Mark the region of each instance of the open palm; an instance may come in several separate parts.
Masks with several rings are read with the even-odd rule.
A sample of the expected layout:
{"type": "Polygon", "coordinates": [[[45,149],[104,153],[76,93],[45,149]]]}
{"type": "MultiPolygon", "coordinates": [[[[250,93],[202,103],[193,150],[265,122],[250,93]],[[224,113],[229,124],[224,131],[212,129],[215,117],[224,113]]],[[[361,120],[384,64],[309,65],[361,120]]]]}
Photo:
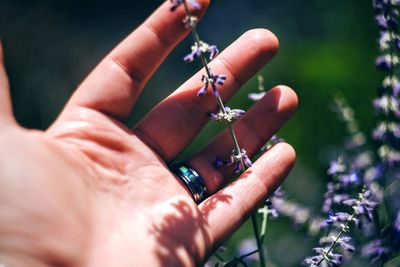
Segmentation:
{"type": "MultiPolygon", "coordinates": [[[[277,187],[293,165],[295,156],[292,148],[286,144],[276,145],[256,161],[253,166],[232,183],[226,185],[234,171],[230,168],[214,169],[212,162],[216,156],[228,156],[233,148],[227,131],[223,132],[201,151],[189,158],[186,162],[198,171],[205,180],[210,197],[197,206],[184,185],[167,167],[191,141],[207,122],[207,113],[217,111],[213,94],[197,97],[202,72],[198,73],[160,103],[132,129],[121,123],[128,115],[146,82],[171,50],[188,33],[182,24],[183,10],[170,14],[167,1],[150,17],[107,56],[78,88],[54,124],[46,131],[27,130],[18,126],[13,118],[4,66],[0,68],[0,264],[11,266],[185,266],[200,265],[219,243],[233,233],[255,208],[277,187]]],[[[211,64],[212,69],[229,77],[219,93],[225,102],[277,52],[278,44],[276,37],[267,30],[258,29],[247,32],[216,58],[211,64]]],[[[269,90],[267,95],[249,110],[245,117],[233,124],[240,144],[252,155],[274,134],[293,113],[298,100],[292,90],[281,85],[269,90]]],[[[201,14],[208,3],[204,0],[202,4],[201,14]]]]}

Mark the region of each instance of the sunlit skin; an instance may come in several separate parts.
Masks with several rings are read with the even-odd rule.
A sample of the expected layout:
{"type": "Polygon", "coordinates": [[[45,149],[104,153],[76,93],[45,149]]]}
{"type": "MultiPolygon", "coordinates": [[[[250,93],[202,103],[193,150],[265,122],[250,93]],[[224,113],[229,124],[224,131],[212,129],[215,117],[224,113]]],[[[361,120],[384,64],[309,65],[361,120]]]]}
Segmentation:
{"type": "MultiPolygon", "coordinates": [[[[218,245],[236,230],[259,204],[278,186],[294,164],[295,154],[292,148],[284,143],[276,145],[257,160],[253,166],[232,183],[227,183],[232,176],[232,168],[215,169],[211,163],[216,156],[228,156],[233,149],[228,132],[223,132],[201,151],[186,160],[205,180],[210,196],[198,206],[184,186],[167,167],[185,148],[208,121],[207,113],[218,111],[213,95],[209,92],[203,97],[195,96],[201,84],[201,71],[162,101],[132,129],[121,123],[130,113],[146,82],[176,44],[184,38],[189,31],[182,26],[183,11],[180,7],[171,15],[169,1],[165,3],[138,28],[105,57],[74,93],[56,121],[45,131],[27,130],[19,126],[13,117],[6,72],[2,63],[0,72],[0,266],[67,266],[200,266],[218,245]]],[[[221,98],[226,101],[276,54],[279,45],[275,36],[267,30],[257,29],[246,32],[209,64],[215,72],[227,74],[228,79],[220,89],[221,98]]],[[[245,116],[234,124],[239,142],[251,156],[291,117],[297,107],[297,97],[289,87],[277,86],[251,108],[245,116]]],[[[209,2],[202,0],[202,10],[196,11],[200,17],[209,2]]],[[[146,88],[153,91],[159,88],[146,88]]]]}

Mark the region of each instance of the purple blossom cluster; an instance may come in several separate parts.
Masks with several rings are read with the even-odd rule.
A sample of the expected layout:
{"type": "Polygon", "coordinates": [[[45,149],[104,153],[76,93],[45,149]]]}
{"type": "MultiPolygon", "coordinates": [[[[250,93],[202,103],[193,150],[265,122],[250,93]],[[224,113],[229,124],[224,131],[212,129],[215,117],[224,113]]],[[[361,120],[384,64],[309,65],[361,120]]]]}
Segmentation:
{"type": "Polygon", "coordinates": [[[351,214],[347,212],[339,212],[335,213],[332,211],[329,212],[328,219],[323,224],[334,228],[338,232],[331,235],[331,231],[329,231],[328,237],[321,238],[319,242],[321,246],[314,248],[314,251],[317,255],[305,259],[303,264],[307,266],[319,266],[323,263],[328,266],[339,266],[344,258],[344,253],[351,253],[355,251],[355,247],[350,242],[352,237],[343,235],[350,232],[350,226],[352,223],[359,224],[364,216],[368,221],[372,222],[372,214],[378,203],[370,199],[372,195],[370,191],[364,191],[358,195],[358,198],[352,198],[342,201],[342,204],[349,207],[352,212],[351,214]]]}
{"type": "Polygon", "coordinates": [[[248,167],[248,168],[252,166],[252,162],[243,148],[240,153],[236,153],[234,150],[228,160],[217,157],[216,157],[213,162],[216,168],[220,168],[226,166],[234,165],[234,174],[238,174],[245,170],[244,167],[248,167]]]}
{"type": "MultiPolygon", "coordinates": [[[[330,179],[326,187],[322,209],[326,217],[322,219],[310,209],[288,198],[283,190],[279,189],[267,199],[258,211],[262,216],[261,235],[255,226],[256,240],[248,240],[240,246],[248,250],[238,251],[241,256],[229,261],[223,260],[225,266],[247,265],[258,251],[260,263],[263,267],[265,247],[262,247],[268,219],[275,219],[281,216],[289,217],[295,225],[307,226],[309,234],[320,237],[318,246],[313,249],[315,255],[307,258],[302,263],[307,266],[337,266],[350,259],[353,252],[360,246],[360,255],[370,259],[371,265],[381,264],[388,260],[395,252],[400,250],[400,214],[399,207],[393,208],[395,215],[389,215],[389,223],[383,226],[376,222],[383,221],[376,210],[380,204],[385,205],[388,190],[384,186],[386,182],[392,183],[391,187],[396,188],[400,180],[400,141],[400,79],[396,76],[399,71],[400,59],[400,37],[398,28],[400,0],[373,0],[375,20],[380,32],[378,41],[381,53],[376,59],[376,67],[384,73],[385,77],[378,91],[378,96],[373,102],[373,106],[380,119],[372,133],[372,138],[378,142],[379,148],[376,152],[370,149],[367,136],[360,129],[354,117],[354,112],[341,95],[335,98],[334,109],[346,126],[349,136],[345,141],[340,156],[331,162],[327,173],[330,179]],[[353,225],[359,229],[360,235],[352,235],[353,225]]],[[[246,151],[238,145],[231,124],[245,115],[245,111],[224,106],[217,89],[225,83],[227,76],[223,74],[213,74],[208,65],[208,60],[212,60],[219,54],[218,47],[202,41],[196,31],[198,18],[190,14],[189,6],[195,9],[201,8],[196,0],[171,0],[171,12],[183,4],[186,14],[183,24],[191,29],[195,40],[190,52],[183,58],[186,63],[200,60],[206,72],[201,78],[202,86],[196,95],[203,96],[211,89],[219,108],[218,112],[208,114],[211,120],[226,123],[231,134],[234,145],[233,152],[227,159],[215,158],[214,163],[215,167],[220,168],[230,165],[234,166],[235,173],[239,174],[252,165],[246,151]]],[[[249,94],[249,98],[254,101],[260,100],[266,93],[263,83],[263,77],[258,75],[258,92],[249,94]]],[[[273,145],[281,141],[279,137],[275,136],[261,149],[263,153],[273,145]]],[[[253,215],[253,227],[257,223],[253,215]]]]}
{"type": "Polygon", "coordinates": [[[396,75],[396,71],[400,61],[398,54],[400,50],[400,40],[398,23],[399,19],[399,15],[400,1],[396,0],[374,0],[373,5],[375,12],[375,20],[380,32],[380,36],[378,40],[381,53],[376,60],[376,65],[378,69],[382,70],[386,76],[380,88],[378,97],[373,102],[374,107],[381,119],[373,132],[373,138],[380,143],[379,154],[385,164],[396,165],[400,163],[400,146],[399,142],[400,134],[400,126],[399,122],[400,116],[400,83],[396,75]]]}
{"type": "Polygon", "coordinates": [[[209,117],[213,120],[226,123],[231,134],[234,145],[233,152],[228,160],[222,160],[217,157],[215,161],[215,166],[219,168],[229,165],[234,164],[235,168],[234,169],[235,173],[241,173],[247,168],[251,167],[252,163],[245,150],[238,145],[231,123],[245,115],[245,111],[238,109],[234,109],[224,106],[217,87],[223,85],[227,79],[227,76],[223,74],[213,74],[213,73],[208,65],[208,60],[204,55],[209,52],[209,60],[213,60],[218,55],[219,51],[216,45],[211,45],[201,40],[196,30],[198,18],[190,13],[189,5],[196,9],[201,8],[198,2],[194,0],[171,0],[171,11],[175,11],[179,6],[183,5],[185,10],[185,17],[183,21],[185,27],[190,28],[194,38],[194,43],[191,47],[191,52],[184,57],[184,61],[188,63],[192,62],[196,59],[200,60],[205,70],[205,74],[200,78],[203,85],[199,90],[197,94],[199,96],[204,96],[210,87],[219,107],[219,112],[215,113],[209,113],[209,117]]]}

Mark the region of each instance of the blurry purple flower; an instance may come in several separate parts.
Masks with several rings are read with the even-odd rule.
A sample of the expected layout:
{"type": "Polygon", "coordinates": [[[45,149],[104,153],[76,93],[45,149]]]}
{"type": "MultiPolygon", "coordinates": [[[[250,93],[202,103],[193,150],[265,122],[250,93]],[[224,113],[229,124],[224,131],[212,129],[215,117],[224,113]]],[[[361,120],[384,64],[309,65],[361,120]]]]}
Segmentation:
{"type": "Polygon", "coordinates": [[[396,49],[400,50],[400,37],[399,35],[392,32],[386,31],[382,31],[378,40],[379,46],[382,51],[388,50],[390,49],[392,44],[396,47],[396,49]]]}
{"type": "Polygon", "coordinates": [[[388,27],[388,22],[385,16],[381,14],[380,14],[376,16],[375,17],[375,21],[379,28],[384,29],[382,30],[386,30],[388,27]]]}
{"type": "Polygon", "coordinates": [[[383,95],[383,96],[374,100],[373,105],[375,109],[379,112],[381,112],[386,115],[393,113],[395,116],[400,117],[400,105],[399,100],[392,96],[387,95],[383,95]]]}
{"type": "Polygon", "coordinates": [[[380,69],[386,71],[391,71],[398,63],[399,65],[399,58],[396,56],[394,56],[386,54],[386,55],[379,56],[376,60],[376,66],[380,69]]]}
{"type": "Polygon", "coordinates": [[[304,267],[305,266],[312,267],[316,267],[319,262],[323,259],[323,256],[319,255],[315,256],[314,256],[306,258],[303,262],[304,267]]]}
{"type": "Polygon", "coordinates": [[[258,101],[263,98],[266,93],[267,92],[262,92],[258,93],[251,93],[248,95],[249,99],[253,100],[254,101],[258,101]]]}
{"type": "Polygon", "coordinates": [[[373,156],[371,152],[372,151],[365,151],[367,152],[360,153],[356,155],[351,164],[352,169],[359,170],[363,170],[372,165],[373,163],[373,156]]]}
{"type": "Polygon", "coordinates": [[[400,233],[400,210],[399,212],[398,210],[396,219],[394,223],[394,228],[398,233],[399,235],[400,233]]]}
{"type": "Polygon", "coordinates": [[[388,248],[383,246],[381,240],[377,239],[370,242],[362,248],[361,254],[365,257],[367,257],[371,259],[371,264],[375,264],[384,259],[389,252],[388,248]]]}
{"type": "MultiPolygon", "coordinates": [[[[257,244],[255,240],[254,239],[246,238],[247,239],[243,239],[239,244],[238,251],[238,255],[244,255],[252,252],[257,250],[257,244]]],[[[246,263],[250,264],[252,262],[258,262],[259,258],[257,254],[254,254],[250,256],[243,259],[246,263]]]]}
{"type": "Polygon", "coordinates": [[[333,197],[333,202],[336,204],[342,204],[343,201],[350,199],[350,196],[347,194],[341,193],[343,194],[336,193],[333,197]]]}
{"type": "Polygon", "coordinates": [[[331,209],[328,216],[328,220],[327,218],[326,222],[328,225],[332,225],[333,224],[335,220],[334,219],[334,214],[332,210],[331,209]]]}
{"type": "Polygon", "coordinates": [[[387,145],[383,145],[379,148],[378,153],[379,155],[384,162],[390,166],[393,166],[398,164],[399,162],[400,164],[400,152],[392,148],[387,145]]]}
{"type": "Polygon", "coordinates": [[[344,186],[347,187],[350,185],[356,185],[360,183],[360,179],[357,173],[355,172],[351,172],[353,173],[342,175],[340,175],[339,178],[340,183],[344,186]]]}
{"type": "Polygon", "coordinates": [[[349,243],[351,239],[351,237],[346,237],[347,236],[343,237],[340,237],[338,240],[339,245],[346,251],[350,252],[354,252],[355,248],[353,245],[349,244],[349,243]]]}
{"type": "Polygon", "coordinates": [[[327,253],[328,249],[329,248],[327,248],[318,247],[313,249],[315,253],[319,254],[319,255],[307,258],[303,261],[303,265],[309,266],[312,267],[320,266],[319,263],[321,260],[325,261],[328,266],[335,266],[340,265],[343,255],[337,253],[333,253],[331,252],[327,253]]]}
{"type": "Polygon", "coordinates": [[[330,166],[330,167],[327,172],[329,176],[330,175],[336,175],[342,173],[346,171],[346,166],[340,161],[342,160],[338,160],[336,161],[331,161],[330,166]]]}
{"type": "Polygon", "coordinates": [[[388,123],[389,122],[381,122],[375,129],[373,132],[373,138],[376,140],[384,141],[389,138],[396,138],[396,139],[400,138],[400,124],[392,122],[388,123]]]}
{"type": "Polygon", "coordinates": [[[322,222],[321,224],[321,228],[325,228],[330,225],[332,225],[336,222],[343,222],[347,221],[350,217],[351,216],[347,213],[343,212],[332,213],[334,212],[331,210],[328,215],[328,219],[322,222]]]}

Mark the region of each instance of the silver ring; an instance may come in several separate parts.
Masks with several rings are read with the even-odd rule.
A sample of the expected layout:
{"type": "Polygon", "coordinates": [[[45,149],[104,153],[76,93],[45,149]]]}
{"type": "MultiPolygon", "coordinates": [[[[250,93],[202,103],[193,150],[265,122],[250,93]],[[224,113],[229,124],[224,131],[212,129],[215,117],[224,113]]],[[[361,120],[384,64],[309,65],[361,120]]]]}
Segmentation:
{"type": "Polygon", "coordinates": [[[191,193],[194,200],[197,204],[201,203],[207,196],[207,191],[205,183],[202,177],[193,169],[183,164],[176,164],[171,167],[171,169],[184,183],[187,187],[191,193]]]}

